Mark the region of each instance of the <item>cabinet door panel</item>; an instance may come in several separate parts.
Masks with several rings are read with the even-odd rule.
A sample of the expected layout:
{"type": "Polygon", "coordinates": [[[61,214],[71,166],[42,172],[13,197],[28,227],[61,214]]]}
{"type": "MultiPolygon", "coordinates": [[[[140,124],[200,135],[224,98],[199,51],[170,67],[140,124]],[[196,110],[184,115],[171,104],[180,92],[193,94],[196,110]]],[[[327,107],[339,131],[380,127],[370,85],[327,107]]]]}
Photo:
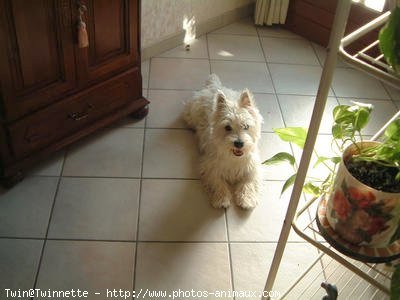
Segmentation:
{"type": "Polygon", "coordinates": [[[126,30],[124,30],[124,23],[125,19],[124,10],[124,1],[118,0],[117,1],[97,0],[90,3],[92,20],[89,27],[90,31],[90,40],[93,47],[89,47],[89,66],[94,67],[102,62],[115,56],[118,56],[129,51],[127,48],[127,43],[129,39],[126,36],[126,30]],[[91,26],[94,22],[97,26],[91,26]]]}
{"type": "Polygon", "coordinates": [[[89,47],[81,51],[80,56],[81,61],[79,64],[82,68],[79,72],[81,83],[85,83],[109,77],[118,72],[138,64],[138,36],[137,38],[138,27],[135,21],[138,17],[138,5],[137,0],[87,0],[82,2],[88,7],[85,17],[89,39],[89,47]]]}
{"type": "Polygon", "coordinates": [[[43,0],[28,1],[20,0],[1,1],[0,7],[1,15],[1,23],[0,38],[2,50],[7,55],[1,55],[0,65],[1,69],[0,73],[7,117],[12,119],[24,115],[59,99],[64,94],[76,87],[73,41],[71,22],[71,13],[69,1],[43,0]]]}

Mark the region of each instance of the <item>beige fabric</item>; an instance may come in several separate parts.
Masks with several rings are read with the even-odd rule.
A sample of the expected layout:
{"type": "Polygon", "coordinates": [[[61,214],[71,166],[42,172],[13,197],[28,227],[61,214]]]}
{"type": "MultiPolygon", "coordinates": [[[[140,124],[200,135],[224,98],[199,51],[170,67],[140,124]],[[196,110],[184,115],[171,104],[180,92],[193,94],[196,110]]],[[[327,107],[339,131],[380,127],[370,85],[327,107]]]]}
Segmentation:
{"type": "Polygon", "coordinates": [[[255,10],[255,25],[261,25],[284,24],[286,20],[287,12],[289,4],[289,0],[257,0],[255,10]]]}

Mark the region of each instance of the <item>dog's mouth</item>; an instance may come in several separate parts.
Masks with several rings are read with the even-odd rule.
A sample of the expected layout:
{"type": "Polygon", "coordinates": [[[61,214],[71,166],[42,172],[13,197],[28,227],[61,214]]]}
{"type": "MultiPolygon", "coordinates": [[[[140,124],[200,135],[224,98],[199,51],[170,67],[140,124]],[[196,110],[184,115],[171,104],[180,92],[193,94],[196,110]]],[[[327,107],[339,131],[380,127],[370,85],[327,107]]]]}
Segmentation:
{"type": "Polygon", "coordinates": [[[237,148],[233,148],[232,151],[235,156],[242,156],[244,152],[241,150],[237,148]]]}

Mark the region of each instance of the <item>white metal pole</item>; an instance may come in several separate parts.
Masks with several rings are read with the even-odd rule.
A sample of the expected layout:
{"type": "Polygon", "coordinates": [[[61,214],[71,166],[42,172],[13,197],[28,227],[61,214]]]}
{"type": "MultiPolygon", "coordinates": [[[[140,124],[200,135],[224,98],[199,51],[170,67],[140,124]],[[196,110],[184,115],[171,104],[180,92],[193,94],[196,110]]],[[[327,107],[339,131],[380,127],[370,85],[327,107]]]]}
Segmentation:
{"type": "Polygon", "coordinates": [[[292,222],[295,215],[299,200],[301,196],[302,190],[318,132],[332,80],[337,58],[337,54],[341,40],[343,36],[351,6],[351,0],[339,0],[337,6],[334,20],[331,32],[327,55],[320,81],[316,99],[304,148],[289,204],[273,259],[264,290],[263,300],[269,299],[268,292],[272,290],[287,241],[290,231],[292,222]]]}

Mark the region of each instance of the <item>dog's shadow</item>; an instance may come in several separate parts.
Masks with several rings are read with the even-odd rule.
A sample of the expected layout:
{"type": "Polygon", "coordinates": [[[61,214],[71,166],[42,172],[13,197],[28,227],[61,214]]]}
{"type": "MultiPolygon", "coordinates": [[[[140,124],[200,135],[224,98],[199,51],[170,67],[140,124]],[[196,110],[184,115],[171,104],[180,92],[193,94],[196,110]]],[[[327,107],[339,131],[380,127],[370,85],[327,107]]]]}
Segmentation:
{"type": "Polygon", "coordinates": [[[215,253],[204,253],[204,251],[208,252],[214,247],[221,247],[221,243],[227,242],[227,235],[225,215],[225,209],[216,209],[211,206],[203,188],[199,180],[190,180],[193,182],[180,185],[174,189],[173,195],[165,195],[165,201],[159,204],[164,207],[156,214],[152,214],[157,217],[152,220],[147,220],[140,225],[145,227],[148,223],[150,228],[139,230],[139,240],[142,242],[163,242],[157,246],[163,252],[151,251],[151,261],[157,261],[157,272],[154,272],[151,282],[142,282],[140,288],[170,288],[172,289],[185,288],[178,285],[182,282],[187,282],[188,278],[195,278],[201,271],[203,264],[208,270],[210,267],[207,257],[215,253]],[[175,278],[170,278],[172,273],[175,278]]]}

